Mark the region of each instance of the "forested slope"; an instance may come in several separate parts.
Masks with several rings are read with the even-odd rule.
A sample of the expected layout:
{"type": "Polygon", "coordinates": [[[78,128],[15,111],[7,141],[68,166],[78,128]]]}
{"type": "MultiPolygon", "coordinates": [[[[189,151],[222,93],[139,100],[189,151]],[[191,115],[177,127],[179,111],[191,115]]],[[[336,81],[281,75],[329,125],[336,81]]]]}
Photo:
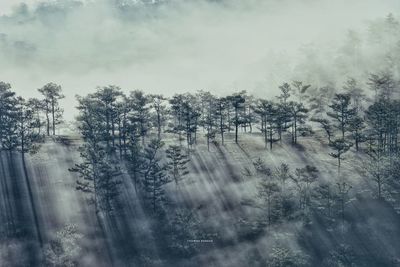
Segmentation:
{"type": "MultiPolygon", "coordinates": [[[[338,174],[336,160],[328,155],[326,144],[314,138],[304,138],[298,146],[293,147],[287,139],[275,144],[272,151],[266,149],[261,134],[242,134],[238,145],[229,134],[224,146],[218,144],[210,145],[210,151],[202,138],[190,154],[189,173],[178,185],[167,183],[166,194],[170,207],[163,218],[154,217],[136,191],[132,179],[126,174],[122,175],[121,192],[118,197],[117,208],[107,215],[97,214],[84,194],[75,189],[77,176],[68,170],[80,161],[76,148],[81,142],[78,138],[67,137],[47,140],[38,153],[27,157],[24,165],[19,154],[2,153],[2,191],[5,197],[2,202],[2,231],[15,238],[2,240],[2,266],[38,265],[39,261],[50,257],[60,231],[64,231],[63,240],[71,240],[79,250],[65,251],[63,257],[76,257],[80,266],[133,266],[251,266],[262,266],[276,257],[294,257],[308,265],[321,266],[329,259],[337,257],[349,257],[357,260],[358,266],[396,266],[396,257],[400,254],[399,228],[400,218],[393,207],[382,201],[371,198],[375,191],[374,186],[362,173],[364,157],[352,151],[351,159],[343,161],[341,173],[351,178],[347,182],[352,185],[345,207],[344,222],[340,218],[340,208],[332,197],[332,216],[327,216],[325,202],[316,195],[312,197],[311,212],[306,213],[293,203],[291,215],[286,217],[274,213],[282,207],[273,205],[273,220],[270,224],[266,215],[266,204],[259,199],[260,176],[254,163],[260,158],[272,171],[284,162],[292,170],[309,165],[316,166],[320,170],[313,189],[316,193],[319,185],[330,182],[334,192],[338,174]],[[64,230],[69,226],[73,225],[73,231],[64,230]],[[76,232],[80,237],[74,239],[76,232]]],[[[295,184],[288,180],[286,184],[286,194],[297,197],[295,184]]],[[[173,138],[167,139],[169,143],[174,143],[173,138]]]]}

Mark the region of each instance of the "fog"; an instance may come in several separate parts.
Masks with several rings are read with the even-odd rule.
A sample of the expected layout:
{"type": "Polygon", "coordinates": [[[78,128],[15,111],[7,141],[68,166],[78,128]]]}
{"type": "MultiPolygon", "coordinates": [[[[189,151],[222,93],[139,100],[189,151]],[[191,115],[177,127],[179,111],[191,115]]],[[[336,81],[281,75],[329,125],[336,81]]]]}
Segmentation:
{"type": "Polygon", "coordinates": [[[354,41],[354,32],[363,41],[366,37],[369,23],[392,13],[396,15],[400,9],[400,2],[396,0],[320,0],[282,1],[272,0],[258,1],[254,0],[208,1],[162,1],[158,3],[131,1],[56,1],[41,3],[33,1],[17,6],[18,1],[1,0],[0,7],[0,80],[11,83],[14,89],[25,96],[37,95],[36,89],[51,81],[61,84],[67,97],[64,102],[67,119],[73,118],[74,95],[94,91],[96,86],[115,84],[126,90],[141,89],[147,92],[159,92],[169,95],[177,93],[202,89],[222,94],[238,90],[246,90],[262,96],[275,94],[277,86],[284,81],[295,79],[305,80],[316,86],[342,80],[349,75],[357,77],[364,75],[368,71],[365,63],[376,63],[373,51],[382,49],[366,45],[363,49],[370,59],[364,59],[348,67],[346,63],[354,59],[350,51],[343,52],[350,39],[354,41]]]}

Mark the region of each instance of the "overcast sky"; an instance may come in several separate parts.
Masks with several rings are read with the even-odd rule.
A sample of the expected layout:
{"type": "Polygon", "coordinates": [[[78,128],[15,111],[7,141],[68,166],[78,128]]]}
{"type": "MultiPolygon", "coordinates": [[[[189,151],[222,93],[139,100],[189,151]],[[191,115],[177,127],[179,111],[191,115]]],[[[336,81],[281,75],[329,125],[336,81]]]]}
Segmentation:
{"type": "Polygon", "coordinates": [[[148,92],[163,92],[169,95],[175,92],[193,91],[204,88],[220,94],[242,89],[268,93],[285,79],[290,79],[297,64],[302,60],[299,51],[305,46],[315,46],[319,49],[337,49],[349,29],[364,30],[368,20],[384,17],[391,12],[397,15],[400,8],[400,1],[396,0],[244,0],[216,1],[184,0],[158,6],[141,6],[125,12],[112,4],[115,0],[98,0],[82,6],[65,7],[66,1],[60,1],[64,7],[35,9],[36,0],[27,0],[28,10],[13,8],[19,1],[11,0],[0,0],[0,13],[4,15],[0,23],[0,79],[10,83],[20,94],[35,95],[36,89],[50,81],[61,84],[67,96],[66,103],[73,107],[74,95],[93,91],[96,86],[112,84],[118,85],[127,90],[142,89],[148,92]]]}

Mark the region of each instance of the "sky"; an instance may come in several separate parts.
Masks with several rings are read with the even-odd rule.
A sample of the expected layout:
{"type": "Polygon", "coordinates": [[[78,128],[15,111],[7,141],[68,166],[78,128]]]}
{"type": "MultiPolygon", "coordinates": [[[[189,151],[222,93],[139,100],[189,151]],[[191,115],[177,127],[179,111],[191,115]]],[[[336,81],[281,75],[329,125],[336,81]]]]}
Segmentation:
{"type": "MultiPolygon", "coordinates": [[[[174,0],[166,0],[160,5],[129,4],[127,0],[91,0],[80,6],[69,1],[47,1],[47,5],[39,5],[39,1],[27,0],[25,8],[17,7],[19,1],[0,0],[0,80],[10,83],[18,93],[28,96],[37,96],[36,90],[48,82],[62,84],[66,97],[65,101],[67,117],[72,118],[75,95],[93,92],[97,86],[103,86],[111,84],[121,86],[125,91],[141,89],[149,93],[163,93],[167,95],[203,89],[219,94],[224,94],[239,90],[246,90],[263,96],[275,94],[278,84],[301,76],[299,70],[304,64],[304,47],[318,50],[322,55],[327,53],[320,51],[337,51],[350,29],[363,31],[368,21],[400,11],[400,1],[396,0],[231,0],[174,0]]],[[[324,58],[320,61],[330,61],[324,58]]]]}

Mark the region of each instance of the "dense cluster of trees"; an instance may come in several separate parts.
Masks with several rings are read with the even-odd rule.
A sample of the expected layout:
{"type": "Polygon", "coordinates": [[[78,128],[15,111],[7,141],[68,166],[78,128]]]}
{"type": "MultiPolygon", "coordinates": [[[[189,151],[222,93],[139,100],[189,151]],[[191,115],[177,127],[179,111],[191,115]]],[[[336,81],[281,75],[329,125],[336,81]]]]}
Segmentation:
{"type": "MultiPolygon", "coordinates": [[[[399,151],[399,101],[397,96],[395,79],[386,73],[371,74],[367,84],[371,92],[362,89],[356,80],[350,78],[341,90],[332,95],[330,99],[321,104],[318,94],[326,94],[325,88],[315,88],[300,81],[284,83],[279,87],[280,93],[275,100],[271,99],[256,98],[242,91],[227,96],[217,97],[209,92],[201,91],[195,93],[177,94],[169,98],[162,95],[147,95],[139,89],[126,94],[116,86],[100,87],[95,93],[77,98],[79,114],[77,118],[80,131],[85,142],[80,149],[83,162],[70,170],[80,173],[81,179],[78,183],[77,188],[100,197],[98,201],[106,200],[108,209],[112,209],[111,201],[117,194],[119,181],[118,177],[123,174],[117,161],[123,160],[134,182],[136,191],[140,188],[152,204],[154,210],[164,202],[163,186],[173,180],[178,186],[179,181],[188,173],[186,165],[189,161],[189,154],[202,134],[209,150],[211,145],[225,145],[227,133],[235,143],[239,143],[241,133],[261,133],[267,149],[272,150],[274,142],[280,142],[287,136],[293,145],[298,145],[300,136],[312,136],[318,125],[326,134],[331,156],[336,159],[339,171],[346,154],[351,149],[369,154],[368,174],[377,185],[377,195],[382,198],[382,193],[389,184],[393,184],[394,173],[399,151]],[[172,135],[177,138],[180,145],[172,145],[164,149],[163,137],[172,135]],[[182,141],[186,141],[186,146],[182,147],[182,141]]],[[[10,85],[2,82],[0,86],[0,142],[2,150],[34,151],[40,141],[47,135],[55,135],[57,125],[61,123],[63,110],[58,101],[64,97],[58,84],[50,83],[39,89],[43,99],[32,98],[27,100],[16,96],[10,85]]]]}
{"type": "Polygon", "coordinates": [[[41,99],[35,98],[25,99],[19,96],[11,89],[11,85],[0,81],[0,149],[8,151],[20,151],[23,155],[27,152],[35,152],[38,147],[38,143],[40,143],[46,135],[48,136],[56,134],[56,128],[62,121],[62,117],[63,111],[59,104],[59,99],[63,98],[60,86],[53,83],[52,82],[37,90],[43,95],[41,99]],[[43,128],[47,129],[44,134],[43,128]]]}
{"type": "MultiPolygon", "coordinates": [[[[261,133],[267,149],[272,150],[274,142],[280,142],[287,137],[293,145],[299,145],[299,137],[315,135],[315,131],[320,127],[327,137],[327,143],[331,150],[328,154],[336,159],[339,172],[346,153],[352,149],[356,152],[364,152],[374,161],[388,160],[392,169],[399,152],[398,138],[399,130],[399,101],[396,97],[395,81],[389,74],[370,74],[368,85],[373,93],[371,97],[367,97],[368,91],[362,89],[355,79],[349,79],[343,87],[322,104],[317,94],[326,94],[325,88],[315,88],[300,81],[284,83],[279,87],[280,93],[275,100],[254,97],[242,91],[227,96],[219,97],[204,91],[174,95],[170,98],[160,95],[146,94],[142,91],[138,90],[126,94],[117,86],[100,87],[95,93],[82,97],[78,96],[79,128],[86,143],[80,148],[85,165],[78,165],[72,170],[79,172],[84,181],[78,183],[78,188],[102,196],[116,196],[121,172],[118,167],[111,171],[117,161],[123,161],[135,185],[136,190],[140,189],[142,194],[151,204],[153,211],[160,209],[165,201],[164,186],[173,180],[177,184],[187,173],[190,152],[199,141],[199,136],[203,136],[209,150],[211,145],[225,145],[227,133],[235,143],[239,143],[241,133],[261,133]],[[180,144],[165,148],[163,139],[167,136],[175,136],[180,144]]],[[[382,187],[385,182],[374,170],[370,170],[370,174],[378,185],[378,196],[382,195],[382,187]]],[[[52,99],[47,97],[50,109],[46,105],[45,111],[50,110],[51,117],[57,121],[57,116],[53,116],[52,99]]],[[[297,187],[302,188],[298,182],[303,178],[299,173],[293,181],[297,181],[297,187]]],[[[308,201],[302,200],[301,206],[307,207],[308,201]]],[[[277,187],[268,184],[270,191],[277,187]]],[[[51,120],[50,125],[57,124],[51,120]]]]}

